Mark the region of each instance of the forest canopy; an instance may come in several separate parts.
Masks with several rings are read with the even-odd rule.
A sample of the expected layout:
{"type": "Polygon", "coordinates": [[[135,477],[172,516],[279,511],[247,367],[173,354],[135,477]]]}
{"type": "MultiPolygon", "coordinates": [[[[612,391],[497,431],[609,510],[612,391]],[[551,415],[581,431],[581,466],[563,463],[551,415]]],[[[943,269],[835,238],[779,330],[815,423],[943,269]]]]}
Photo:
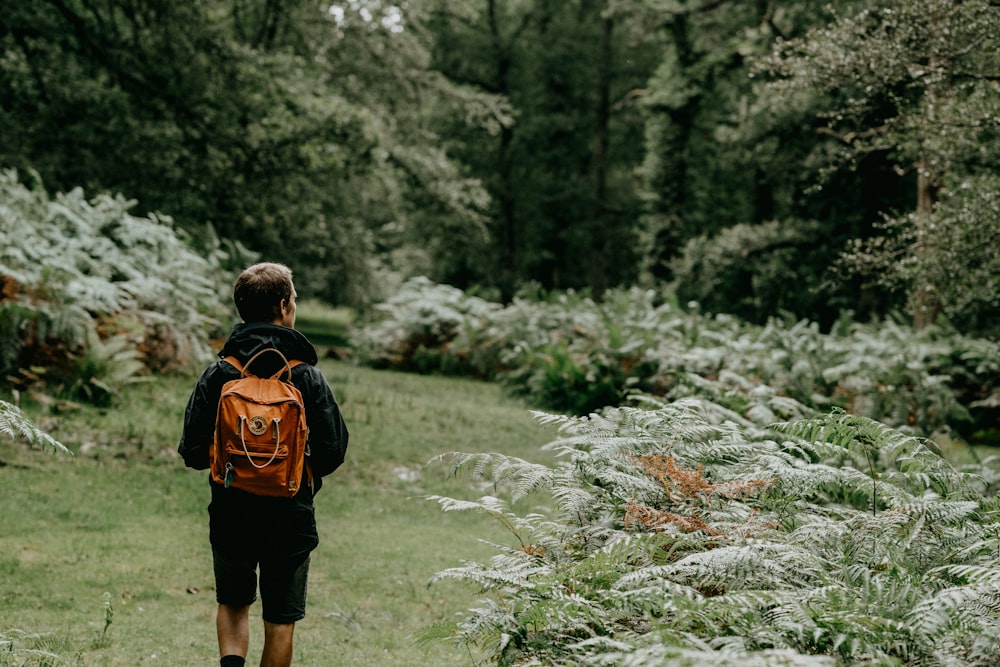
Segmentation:
{"type": "Polygon", "coordinates": [[[582,290],[599,300],[610,287],[668,287],[679,300],[760,323],[781,312],[829,325],[847,311],[864,320],[899,310],[920,327],[944,319],[966,334],[995,333],[1000,299],[996,171],[1000,117],[1000,6],[988,0],[840,0],[823,5],[793,0],[477,0],[466,2],[353,0],[331,3],[218,0],[187,4],[154,0],[15,0],[0,7],[0,167],[36,175],[47,190],[134,199],[132,215],[168,215],[202,253],[222,238],[294,266],[301,293],[361,309],[385,298],[408,277],[421,275],[505,302],[526,291],[582,290]]]}

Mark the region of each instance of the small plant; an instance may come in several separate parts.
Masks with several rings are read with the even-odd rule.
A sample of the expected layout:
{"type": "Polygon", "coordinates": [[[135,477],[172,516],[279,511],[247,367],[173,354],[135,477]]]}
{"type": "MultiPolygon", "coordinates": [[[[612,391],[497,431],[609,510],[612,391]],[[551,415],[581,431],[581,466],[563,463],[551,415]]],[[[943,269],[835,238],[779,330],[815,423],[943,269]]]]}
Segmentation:
{"type": "Polygon", "coordinates": [[[94,640],[92,644],[92,648],[106,648],[111,645],[111,639],[109,635],[109,631],[113,621],[114,611],[111,599],[112,597],[110,592],[103,593],[103,602],[102,606],[104,614],[103,625],[102,629],[96,632],[94,640]]]}
{"type": "Polygon", "coordinates": [[[74,360],[75,371],[70,378],[70,392],[76,396],[96,405],[108,405],[124,386],[144,379],[140,374],[146,371],[140,353],[124,335],[117,335],[102,340],[94,332],[88,336],[88,343],[84,349],[74,360]]]}
{"type": "Polygon", "coordinates": [[[15,440],[23,440],[33,446],[37,446],[54,453],[71,454],[69,449],[33,424],[17,406],[0,400],[0,433],[5,435],[15,440]]]}

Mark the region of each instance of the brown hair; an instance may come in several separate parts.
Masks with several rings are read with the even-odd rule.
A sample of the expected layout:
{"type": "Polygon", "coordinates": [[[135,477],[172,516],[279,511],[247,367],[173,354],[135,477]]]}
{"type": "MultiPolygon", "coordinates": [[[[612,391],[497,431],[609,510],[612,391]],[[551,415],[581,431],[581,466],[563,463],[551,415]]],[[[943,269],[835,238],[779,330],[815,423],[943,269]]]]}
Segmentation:
{"type": "Polygon", "coordinates": [[[280,304],[282,300],[289,302],[293,293],[292,270],[283,264],[266,262],[250,266],[239,275],[234,286],[233,298],[241,318],[246,322],[269,322],[281,315],[280,304]]]}

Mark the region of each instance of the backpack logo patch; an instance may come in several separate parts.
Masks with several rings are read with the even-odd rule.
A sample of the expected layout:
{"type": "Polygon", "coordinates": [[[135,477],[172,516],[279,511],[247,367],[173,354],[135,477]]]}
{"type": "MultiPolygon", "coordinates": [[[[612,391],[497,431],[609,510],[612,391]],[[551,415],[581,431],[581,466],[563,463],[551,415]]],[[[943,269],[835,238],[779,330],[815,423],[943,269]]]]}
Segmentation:
{"type": "Polygon", "coordinates": [[[267,429],[267,423],[265,419],[259,415],[250,418],[248,422],[248,429],[250,433],[256,436],[263,435],[267,429]]]}

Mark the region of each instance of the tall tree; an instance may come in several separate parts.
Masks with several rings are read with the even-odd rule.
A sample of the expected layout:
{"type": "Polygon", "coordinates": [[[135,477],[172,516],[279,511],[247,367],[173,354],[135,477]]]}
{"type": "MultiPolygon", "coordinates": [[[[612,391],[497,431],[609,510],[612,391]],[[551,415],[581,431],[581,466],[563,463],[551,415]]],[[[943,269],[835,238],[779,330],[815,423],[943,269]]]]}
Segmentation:
{"type": "MultiPolygon", "coordinates": [[[[846,308],[866,315],[884,306],[879,295],[863,295],[859,283],[832,283],[825,274],[848,239],[868,235],[879,210],[897,203],[900,184],[884,155],[876,154],[828,175],[823,188],[816,187],[826,147],[813,118],[821,95],[795,101],[762,89],[752,67],[755,59],[771,52],[774,44],[796,38],[830,18],[826,10],[808,2],[702,0],[687,2],[648,2],[649,23],[664,33],[670,47],[641,99],[646,118],[646,157],[642,169],[647,225],[655,241],[651,246],[649,273],[661,280],[673,280],[681,299],[699,301],[706,310],[735,313],[759,321],[784,311],[830,323],[846,308]]],[[[852,0],[837,3],[841,8],[861,4],[852,0]]]]}
{"type": "MultiPolygon", "coordinates": [[[[911,215],[898,217],[892,226],[898,233],[859,246],[854,259],[888,271],[882,278],[903,282],[917,327],[934,322],[940,313],[959,314],[948,304],[957,302],[954,286],[958,283],[934,269],[951,253],[944,253],[955,224],[995,224],[995,216],[985,208],[977,215],[968,212],[985,201],[982,197],[964,197],[962,184],[970,177],[991,170],[1000,150],[1000,97],[996,93],[996,82],[1000,77],[1000,6],[987,0],[887,0],[863,11],[838,13],[830,24],[778,46],[766,65],[778,76],[766,92],[783,101],[826,94],[818,129],[835,142],[834,157],[847,162],[879,151],[891,156],[900,175],[915,174],[911,215]],[[953,198],[948,208],[940,206],[943,193],[953,198]],[[962,217],[947,212],[957,208],[968,211],[962,217]]],[[[961,263],[951,267],[954,273],[975,273],[975,267],[992,261],[990,245],[958,259],[961,263]]],[[[996,284],[985,297],[989,303],[997,300],[996,284]]]]}
{"type": "MultiPolygon", "coordinates": [[[[455,81],[476,83],[485,90],[500,92],[509,100],[514,121],[492,136],[461,133],[455,150],[488,185],[496,203],[495,257],[500,258],[501,293],[508,299],[516,287],[510,276],[515,274],[521,284],[534,281],[546,288],[587,288],[597,297],[607,286],[632,282],[637,274],[636,240],[639,203],[633,172],[641,155],[641,119],[629,93],[641,87],[658,59],[658,43],[633,24],[633,13],[627,4],[590,0],[529,0],[501,3],[486,1],[459,7],[444,2],[436,30],[435,66],[455,81]]],[[[482,282],[496,285],[488,274],[482,282]]]]}

